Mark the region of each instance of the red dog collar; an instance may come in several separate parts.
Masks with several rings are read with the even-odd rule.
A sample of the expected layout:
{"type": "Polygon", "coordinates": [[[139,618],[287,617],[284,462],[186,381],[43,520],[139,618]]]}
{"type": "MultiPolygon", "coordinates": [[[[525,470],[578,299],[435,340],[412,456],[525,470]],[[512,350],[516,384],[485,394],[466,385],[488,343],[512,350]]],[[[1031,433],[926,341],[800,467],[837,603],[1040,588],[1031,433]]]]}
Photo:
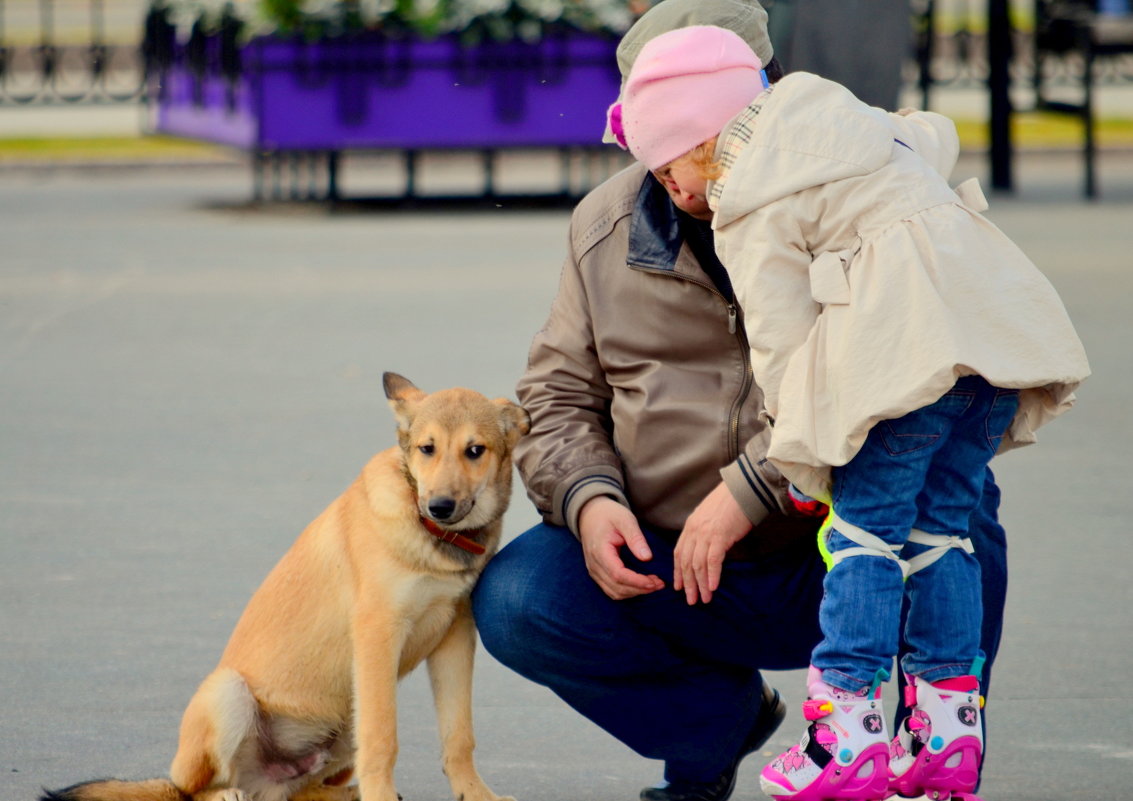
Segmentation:
{"type": "Polygon", "coordinates": [[[484,546],[457,532],[444,530],[432,520],[422,516],[420,520],[422,525],[430,534],[443,541],[474,555],[483,555],[486,550],[484,546]]]}

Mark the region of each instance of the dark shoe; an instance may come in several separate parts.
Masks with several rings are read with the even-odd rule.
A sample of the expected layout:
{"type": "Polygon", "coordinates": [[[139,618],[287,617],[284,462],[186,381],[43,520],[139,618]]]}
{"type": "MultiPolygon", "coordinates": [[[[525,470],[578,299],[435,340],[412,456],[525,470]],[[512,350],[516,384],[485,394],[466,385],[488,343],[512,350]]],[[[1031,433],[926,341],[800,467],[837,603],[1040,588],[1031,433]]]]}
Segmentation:
{"type": "Polygon", "coordinates": [[[762,703],[755,722],[732,765],[710,782],[698,783],[677,781],[643,789],[640,793],[640,801],[726,801],[732,794],[735,788],[739,765],[746,756],[762,747],[781,724],[786,714],[786,706],[777,691],[764,682],[762,703]]]}

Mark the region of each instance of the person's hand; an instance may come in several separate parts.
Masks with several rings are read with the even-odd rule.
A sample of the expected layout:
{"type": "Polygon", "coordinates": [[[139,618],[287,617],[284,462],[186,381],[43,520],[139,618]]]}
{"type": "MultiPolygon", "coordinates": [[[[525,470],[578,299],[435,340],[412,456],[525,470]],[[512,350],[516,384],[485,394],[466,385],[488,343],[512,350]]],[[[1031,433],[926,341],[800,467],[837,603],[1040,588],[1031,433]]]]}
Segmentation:
{"type": "Polygon", "coordinates": [[[688,604],[693,606],[699,600],[708,603],[719,586],[723,563],[728,550],[751,530],[752,526],[725,484],[721,482],[700,503],[686,521],[674,551],[674,590],[684,590],[688,604]]]}
{"type": "Polygon", "coordinates": [[[619,552],[620,547],[627,547],[638,560],[647,561],[653,557],[635,517],[629,509],[608,497],[601,496],[592,499],[583,506],[579,516],[579,536],[589,574],[607,596],[615,600],[621,600],[653,592],[664,587],[663,581],[655,575],[646,575],[633,571],[626,567],[619,552]]]}

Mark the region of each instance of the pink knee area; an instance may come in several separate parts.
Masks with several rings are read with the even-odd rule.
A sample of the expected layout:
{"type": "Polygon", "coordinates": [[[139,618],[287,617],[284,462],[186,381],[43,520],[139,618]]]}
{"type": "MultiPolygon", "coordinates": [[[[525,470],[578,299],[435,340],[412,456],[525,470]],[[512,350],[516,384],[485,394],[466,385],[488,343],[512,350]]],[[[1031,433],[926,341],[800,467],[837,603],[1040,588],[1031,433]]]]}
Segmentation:
{"type": "Polygon", "coordinates": [[[295,778],[301,774],[299,770],[294,764],[283,762],[266,763],[263,767],[264,775],[273,782],[282,783],[295,778]]]}

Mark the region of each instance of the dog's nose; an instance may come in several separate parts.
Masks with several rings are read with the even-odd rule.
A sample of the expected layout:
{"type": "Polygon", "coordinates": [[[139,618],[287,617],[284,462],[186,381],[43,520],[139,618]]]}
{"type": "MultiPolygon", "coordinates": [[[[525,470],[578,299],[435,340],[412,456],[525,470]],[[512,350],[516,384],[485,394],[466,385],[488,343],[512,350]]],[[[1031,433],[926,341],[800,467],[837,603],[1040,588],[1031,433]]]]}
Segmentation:
{"type": "Polygon", "coordinates": [[[454,499],[446,497],[431,498],[428,504],[428,511],[433,518],[439,521],[443,521],[449,519],[453,514],[457,505],[454,499]]]}

